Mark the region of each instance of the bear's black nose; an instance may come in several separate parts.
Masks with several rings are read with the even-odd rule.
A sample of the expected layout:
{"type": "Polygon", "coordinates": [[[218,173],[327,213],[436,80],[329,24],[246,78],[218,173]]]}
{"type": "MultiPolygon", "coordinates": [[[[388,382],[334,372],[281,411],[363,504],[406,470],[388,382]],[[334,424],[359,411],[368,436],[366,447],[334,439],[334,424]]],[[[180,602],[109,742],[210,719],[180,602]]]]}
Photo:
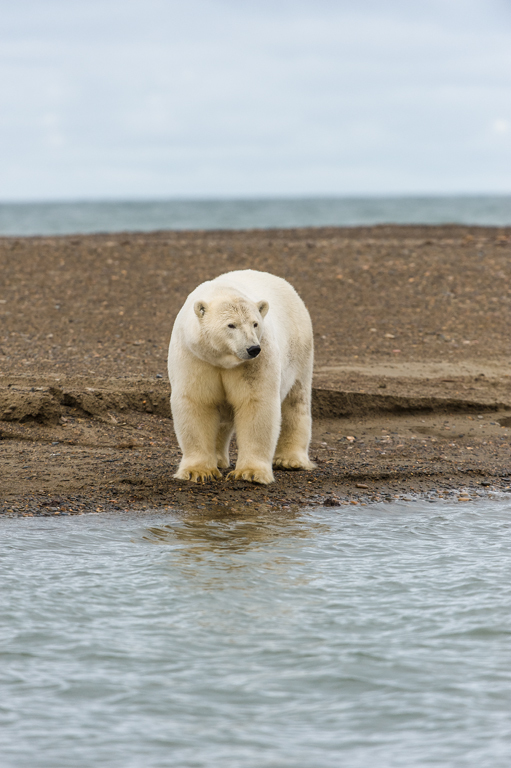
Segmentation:
{"type": "Polygon", "coordinates": [[[255,345],[248,348],[247,349],[248,354],[253,358],[257,356],[260,352],[261,351],[261,347],[257,345],[255,345]]]}

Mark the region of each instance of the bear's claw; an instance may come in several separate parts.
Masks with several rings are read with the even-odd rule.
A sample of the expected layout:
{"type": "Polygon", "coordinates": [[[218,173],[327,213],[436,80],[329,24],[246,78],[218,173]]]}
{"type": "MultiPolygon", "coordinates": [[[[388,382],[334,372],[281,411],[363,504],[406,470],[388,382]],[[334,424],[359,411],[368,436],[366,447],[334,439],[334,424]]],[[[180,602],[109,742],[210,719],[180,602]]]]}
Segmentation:
{"type": "Polygon", "coordinates": [[[237,469],[229,472],[226,479],[241,480],[263,484],[268,484],[274,482],[274,479],[271,470],[244,468],[246,469],[237,469]]]}
{"type": "Polygon", "coordinates": [[[201,481],[202,483],[215,479],[222,479],[222,474],[216,467],[212,468],[190,468],[180,469],[174,476],[175,479],[187,481],[197,482],[201,481]]]}

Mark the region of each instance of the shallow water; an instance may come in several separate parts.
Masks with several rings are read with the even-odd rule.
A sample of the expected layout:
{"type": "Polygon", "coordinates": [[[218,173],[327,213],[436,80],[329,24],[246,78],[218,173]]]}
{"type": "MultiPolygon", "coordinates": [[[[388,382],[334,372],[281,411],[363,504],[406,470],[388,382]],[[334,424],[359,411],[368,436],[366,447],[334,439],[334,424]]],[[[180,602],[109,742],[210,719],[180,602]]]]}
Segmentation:
{"type": "Polygon", "coordinates": [[[511,750],[511,498],[506,494],[469,503],[404,503],[278,513],[250,508],[228,510],[6,520],[0,521],[0,561],[2,605],[0,683],[0,762],[3,767],[148,768],[164,766],[223,768],[289,768],[431,766],[508,767],[511,750]]]}
{"type": "Polygon", "coordinates": [[[511,225],[511,196],[463,196],[322,198],[206,200],[117,201],[96,201],[57,203],[0,203],[0,235],[45,235],[103,232],[198,229],[232,229],[319,226],[356,226],[386,223],[407,224],[435,224],[454,223],[472,225],[500,226],[511,225]]]}

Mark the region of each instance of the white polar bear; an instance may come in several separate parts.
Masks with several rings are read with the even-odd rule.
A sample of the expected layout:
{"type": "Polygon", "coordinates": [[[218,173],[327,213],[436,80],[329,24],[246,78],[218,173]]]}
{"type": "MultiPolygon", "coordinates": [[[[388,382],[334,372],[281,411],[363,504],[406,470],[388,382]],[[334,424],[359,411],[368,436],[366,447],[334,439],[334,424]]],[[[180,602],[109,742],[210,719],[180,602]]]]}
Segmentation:
{"type": "Polygon", "coordinates": [[[227,476],[266,484],[273,481],[272,465],[290,469],[313,469],[308,453],[311,431],[311,391],[313,360],[313,337],[310,316],[303,302],[291,285],[283,279],[268,273],[250,270],[228,272],[200,285],[188,296],[175,321],[170,342],[168,364],[171,387],[171,407],[176,435],[183,455],[175,479],[196,481],[222,477],[219,468],[229,467],[229,445],[234,430],[237,436],[238,458],[235,470],[227,476]]]}

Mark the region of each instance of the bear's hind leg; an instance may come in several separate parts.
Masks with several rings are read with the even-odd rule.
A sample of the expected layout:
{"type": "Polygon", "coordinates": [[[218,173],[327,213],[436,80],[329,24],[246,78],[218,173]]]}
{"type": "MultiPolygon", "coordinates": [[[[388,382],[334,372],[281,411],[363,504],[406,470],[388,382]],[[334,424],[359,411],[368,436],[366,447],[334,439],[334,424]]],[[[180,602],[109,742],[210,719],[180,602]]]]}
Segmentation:
{"type": "Polygon", "coordinates": [[[216,440],[216,448],[217,466],[220,468],[226,468],[230,467],[229,449],[232,436],[234,429],[234,417],[232,408],[228,407],[224,410],[221,410],[220,417],[220,423],[216,440]]]}
{"type": "Polygon", "coordinates": [[[282,404],[282,418],[281,429],[273,461],[274,466],[285,469],[298,469],[311,470],[316,466],[308,458],[308,451],[311,435],[310,386],[305,386],[299,381],[294,384],[282,404]]]}

